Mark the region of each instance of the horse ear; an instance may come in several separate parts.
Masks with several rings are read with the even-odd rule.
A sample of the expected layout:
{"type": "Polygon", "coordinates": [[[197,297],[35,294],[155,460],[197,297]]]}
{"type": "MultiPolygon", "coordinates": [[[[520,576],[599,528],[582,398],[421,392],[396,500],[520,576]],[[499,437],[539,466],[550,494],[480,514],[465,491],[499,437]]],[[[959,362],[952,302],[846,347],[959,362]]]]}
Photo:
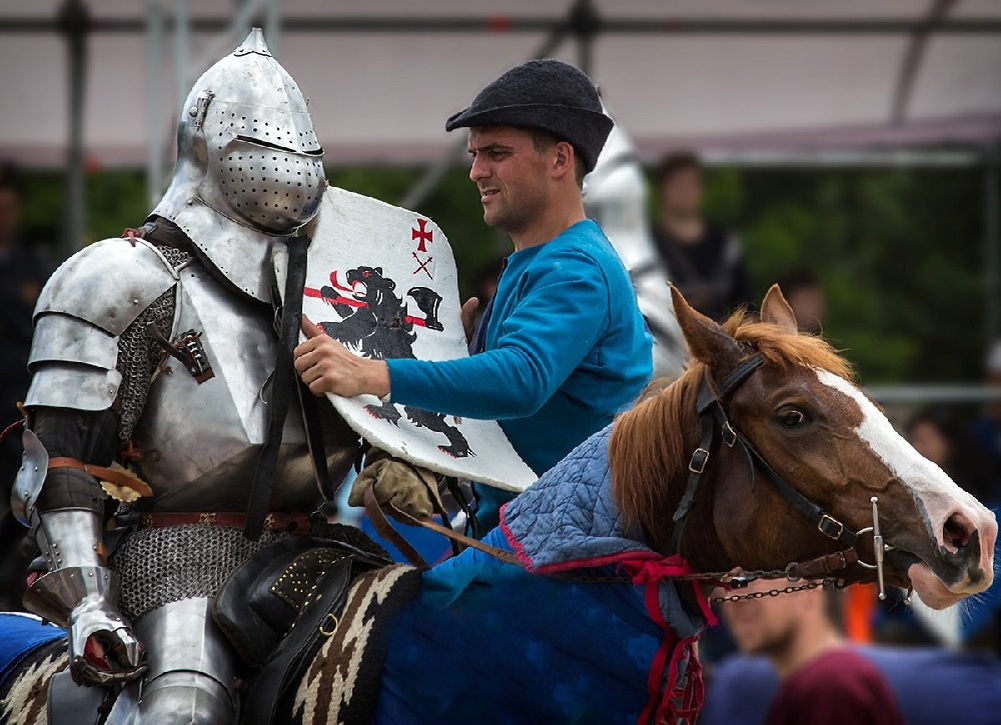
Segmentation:
{"type": "Polygon", "coordinates": [[[692,308],[678,290],[672,286],[671,291],[676,317],[694,358],[708,365],[719,365],[734,364],[741,358],[741,351],[736,340],[717,323],[692,308]]]}
{"type": "Polygon", "coordinates": [[[376,273],[380,275],[381,276],[383,275],[383,271],[382,267],[375,267],[374,269],[376,273]]]}
{"type": "Polygon", "coordinates": [[[798,333],[799,327],[794,312],[782,293],[780,287],[774,283],[767,292],[761,307],[761,320],[766,323],[774,324],[793,334],[798,333]]]}

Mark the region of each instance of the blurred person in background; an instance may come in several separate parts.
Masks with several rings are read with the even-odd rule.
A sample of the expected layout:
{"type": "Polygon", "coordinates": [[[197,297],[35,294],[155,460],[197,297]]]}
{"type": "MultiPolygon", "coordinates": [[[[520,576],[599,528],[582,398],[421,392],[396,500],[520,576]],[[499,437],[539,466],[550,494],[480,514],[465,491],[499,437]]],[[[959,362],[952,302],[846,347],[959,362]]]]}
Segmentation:
{"type": "Polygon", "coordinates": [[[730,231],[705,219],[702,213],[704,185],[704,170],[700,160],[694,153],[683,152],[667,155],[657,167],[654,177],[658,206],[658,217],[651,231],[659,252],[671,275],[671,281],[696,310],[721,323],[732,310],[742,305],[751,305],[751,291],[740,242],[730,231]]]}
{"type": "Polygon", "coordinates": [[[905,433],[908,440],[919,453],[939,466],[959,485],[985,503],[994,504],[992,487],[993,475],[990,457],[967,422],[949,410],[941,408],[926,408],[913,415],[906,424],[905,433]]]}
{"type": "MultiPolygon", "coordinates": [[[[1001,504],[1001,398],[988,403],[983,414],[975,423],[974,428],[975,433],[988,452],[992,466],[991,477],[991,494],[988,499],[991,505],[1001,504]]],[[[985,382],[986,386],[1001,392],[1001,338],[993,342],[987,358],[985,382]]]]}
{"type": "MultiPolygon", "coordinates": [[[[905,722],[888,683],[872,663],[847,645],[838,625],[840,614],[837,593],[818,588],[778,596],[724,603],[719,609],[741,653],[766,656],[781,684],[770,692],[762,688],[761,694],[767,696],[759,705],[761,719],[743,721],[776,724],[809,723],[816,725],[835,723],[897,725],[905,722]]],[[[713,695],[723,697],[715,684],[728,681],[730,673],[721,665],[706,703],[707,711],[713,695]]],[[[774,581],[758,580],[749,586],[747,593],[769,591],[779,585],[774,581]]],[[[707,723],[724,722],[716,718],[721,703],[714,703],[709,720],[704,712],[701,721],[707,723]]]]}
{"type": "MultiPolygon", "coordinates": [[[[0,431],[20,419],[21,415],[16,406],[24,398],[30,382],[27,366],[32,336],[32,313],[39,294],[51,270],[42,254],[19,236],[21,196],[16,169],[9,165],[0,166],[0,431]]],[[[23,578],[26,562],[18,551],[25,532],[11,514],[9,505],[12,482],[20,465],[21,452],[20,435],[7,435],[0,444],[0,610],[21,609],[20,596],[24,589],[23,578]]]]}
{"type": "MultiPolygon", "coordinates": [[[[1001,662],[991,655],[930,648],[901,649],[869,646],[857,647],[846,642],[840,627],[841,591],[833,589],[818,588],[799,592],[722,604],[720,610],[742,653],[722,663],[714,672],[699,720],[700,725],[734,725],[800,723],[853,725],[903,723],[910,725],[933,725],[958,719],[965,725],[985,725],[998,722],[1001,715],[1001,662]]],[[[786,584],[759,580],[736,594],[767,591],[786,584]]]]}
{"type": "MultiPolygon", "coordinates": [[[[929,408],[915,413],[906,425],[905,433],[910,443],[924,456],[941,467],[955,482],[991,507],[997,512],[1000,505],[992,459],[971,426],[964,419],[947,409],[929,408]]],[[[1001,654],[1001,594],[995,587],[966,606],[960,623],[961,635],[968,646],[989,648],[1001,654]]],[[[879,626],[881,640],[910,633],[918,624],[908,617],[909,610],[898,611],[890,609],[879,626]]],[[[995,402],[991,408],[1001,405],[995,402]]]]}
{"type": "Polygon", "coordinates": [[[792,308],[798,323],[800,332],[815,334],[820,334],[822,330],[822,322],[825,310],[825,297],[822,285],[819,280],[809,269],[800,268],[791,271],[780,277],[777,281],[786,299],[792,308]]]}

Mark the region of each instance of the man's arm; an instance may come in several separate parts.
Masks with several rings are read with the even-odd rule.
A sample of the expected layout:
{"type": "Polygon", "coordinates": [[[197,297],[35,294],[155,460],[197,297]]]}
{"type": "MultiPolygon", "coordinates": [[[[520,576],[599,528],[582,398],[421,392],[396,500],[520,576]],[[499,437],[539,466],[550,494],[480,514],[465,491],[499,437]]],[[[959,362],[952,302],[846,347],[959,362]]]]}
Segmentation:
{"type": "Polygon", "coordinates": [[[296,368],[314,393],[332,392],[341,395],[368,393],[383,395],[391,388],[392,402],[457,416],[487,419],[517,418],[533,414],[546,402],[584,358],[608,327],[610,299],[604,275],[598,263],[585,254],[569,251],[555,257],[545,269],[531,270],[524,296],[510,315],[500,323],[500,336],[494,349],[468,358],[439,362],[398,359],[385,362],[359,359],[331,340],[312,339],[296,348],[296,368]]]}

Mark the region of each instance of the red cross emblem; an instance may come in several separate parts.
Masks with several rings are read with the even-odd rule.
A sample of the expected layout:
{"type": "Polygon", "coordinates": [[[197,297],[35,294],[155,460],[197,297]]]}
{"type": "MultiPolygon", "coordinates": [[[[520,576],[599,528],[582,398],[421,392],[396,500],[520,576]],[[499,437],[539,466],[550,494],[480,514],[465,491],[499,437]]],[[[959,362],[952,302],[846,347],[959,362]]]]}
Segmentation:
{"type": "Polygon", "coordinates": [[[426,226],[428,220],[418,217],[417,222],[419,228],[412,228],[412,240],[419,240],[418,251],[423,252],[427,252],[426,243],[429,243],[433,242],[433,232],[427,230],[426,226]]]}

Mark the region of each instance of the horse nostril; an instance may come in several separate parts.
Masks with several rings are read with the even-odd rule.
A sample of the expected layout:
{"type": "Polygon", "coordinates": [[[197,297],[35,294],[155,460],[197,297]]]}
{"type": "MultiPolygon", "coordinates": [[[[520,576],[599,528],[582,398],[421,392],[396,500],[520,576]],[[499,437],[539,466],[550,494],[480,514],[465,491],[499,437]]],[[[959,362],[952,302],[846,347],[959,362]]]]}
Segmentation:
{"type": "Polygon", "coordinates": [[[977,530],[974,524],[960,512],[956,512],[949,516],[944,525],[943,530],[943,542],[946,549],[952,553],[958,553],[965,549],[969,543],[971,535],[977,530]]]}

